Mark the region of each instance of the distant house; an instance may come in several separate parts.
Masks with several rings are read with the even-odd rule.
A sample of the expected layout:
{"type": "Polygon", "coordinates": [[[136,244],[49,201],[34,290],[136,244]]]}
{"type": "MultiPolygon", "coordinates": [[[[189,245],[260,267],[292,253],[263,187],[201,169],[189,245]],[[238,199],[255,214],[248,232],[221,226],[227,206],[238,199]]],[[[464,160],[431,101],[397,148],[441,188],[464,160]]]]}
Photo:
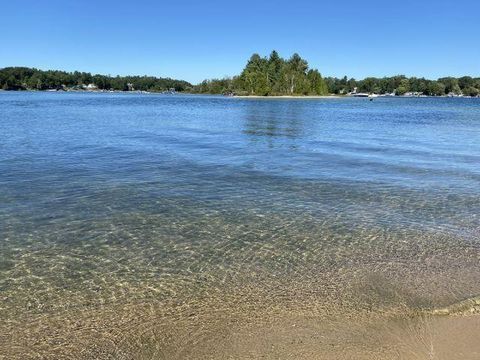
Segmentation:
{"type": "MultiPolygon", "coordinates": [[[[347,93],[347,95],[354,96],[357,94],[357,87],[354,87],[353,91],[347,93]]],[[[341,89],[339,93],[343,95],[343,93],[344,95],[346,91],[345,89],[341,89]]]]}
{"type": "Polygon", "coordinates": [[[131,83],[127,83],[128,92],[129,91],[133,91],[135,90],[133,84],[131,83]]]}
{"type": "Polygon", "coordinates": [[[162,92],[164,94],[176,94],[176,92],[175,88],[169,88],[169,89],[162,92]]]}
{"type": "Polygon", "coordinates": [[[86,90],[91,90],[89,91],[97,90],[98,88],[95,84],[91,83],[86,86],[86,90]]]}

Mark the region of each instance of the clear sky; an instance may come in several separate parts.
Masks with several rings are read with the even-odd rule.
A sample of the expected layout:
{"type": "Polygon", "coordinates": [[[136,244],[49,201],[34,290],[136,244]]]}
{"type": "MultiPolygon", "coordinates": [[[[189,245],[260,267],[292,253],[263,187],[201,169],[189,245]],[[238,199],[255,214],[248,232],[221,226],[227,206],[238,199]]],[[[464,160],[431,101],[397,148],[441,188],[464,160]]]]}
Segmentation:
{"type": "Polygon", "coordinates": [[[286,58],[296,51],[326,76],[347,76],[356,78],[402,74],[435,78],[448,75],[469,75],[480,76],[480,0],[402,0],[398,1],[378,0],[287,1],[235,0],[212,1],[160,0],[1,0],[0,21],[0,66],[29,66],[43,69],[76,70],[115,75],[139,74],[174,77],[195,83],[207,78],[235,75],[240,72],[249,56],[255,52],[267,56],[273,48],[286,58]]]}

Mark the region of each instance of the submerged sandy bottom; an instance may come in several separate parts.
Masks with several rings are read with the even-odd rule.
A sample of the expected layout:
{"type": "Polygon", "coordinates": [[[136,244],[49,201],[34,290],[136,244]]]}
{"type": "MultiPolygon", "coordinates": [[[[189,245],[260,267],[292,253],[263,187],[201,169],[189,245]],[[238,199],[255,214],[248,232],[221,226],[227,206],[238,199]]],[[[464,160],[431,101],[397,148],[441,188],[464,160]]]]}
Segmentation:
{"type": "Polygon", "coordinates": [[[213,303],[194,306],[181,306],[169,309],[143,304],[83,311],[40,319],[32,319],[27,328],[10,328],[8,334],[2,334],[2,357],[10,359],[44,358],[99,359],[341,359],[478,359],[480,354],[480,315],[470,313],[470,309],[465,313],[440,316],[405,309],[379,314],[366,311],[338,314],[339,308],[330,307],[331,314],[292,307],[265,308],[250,304],[221,302],[216,309],[213,303]]]}
{"type": "Polygon", "coordinates": [[[286,274],[280,278],[268,273],[237,276],[221,286],[203,286],[192,292],[187,286],[161,301],[155,296],[139,298],[135,301],[121,300],[103,303],[85,302],[81,305],[76,298],[58,298],[57,308],[20,311],[13,317],[4,318],[0,327],[0,352],[5,359],[94,359],[372,359],[478,359],[480,352],[480,301],[476,300],[459,301],[466,289],[475,289],[480,271],[470,266],[475,259],[475,253],[468,254],[463,248],[464,261],[461,267],[449,262],[454,257],[436,259],[438,272],[405,273],[405,264],[394,264],[389,267],[378,266],[378,271],[359,266],[349,269],[335,269],[322,273],[286,274]]]}
{"type": "Polygon", "coordinates": [[[460,233],[427,229],[387,229],[383,227],[339,228],[339,221],[323,222],[306,217],[287,219],[246,214],[235,218],[208,214],[179,220],[162,215],[109,218],[86,231],[84,222],[51,224],[46,228],[25,229],[25,234],[33,234],[23,249],[12,248],[16,261],[2,264],[7,275],[1,285],[0,354],[6,359],[389,359],[478,359],[480,341],[478,304],[463,301],[479,294],[480,265],[475,230],[460,233]],[[57,240],[64,234],[86,240],[63,244],[57,240]]]}

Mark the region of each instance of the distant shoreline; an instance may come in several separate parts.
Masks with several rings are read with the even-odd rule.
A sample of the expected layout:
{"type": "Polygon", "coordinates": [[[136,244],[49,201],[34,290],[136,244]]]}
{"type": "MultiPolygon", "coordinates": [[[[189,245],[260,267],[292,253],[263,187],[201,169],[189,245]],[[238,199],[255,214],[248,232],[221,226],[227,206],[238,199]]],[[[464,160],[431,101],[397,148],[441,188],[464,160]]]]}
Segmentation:
{"type": "Polygon", "coordinates": [[[208,96],[221,96],[225,98],[238,99],[304,99],[334,99],[357,98],[369,99],[388,98],[450,98],[467,99],[480,98],[480,96],[470,96],[432,95],[405,95],[391,96],[380,94],[373,94],[373,96],[358,97],[350,95],[339,95],[335,94],[327,95],[230,95],[216,94],[198,93],[186,91],[171,92],[165,91],[153,91],[133,90],[129,91],[121,90],[92,90],[62,89],[47,89],[43,90],[29,89],[24,89],[8,90],[0,89],[0,93],[17,92],[30,92],[53,93],[81,93],[90,94],[94,93],[99,94],[140,94],[163,95],[185,95],[208,96]]]}
{"type": "Polygon", "coordinates": [[[295,99],[297,98],[302,99],[336,99],[343,98],[346,96],[334,95],[269,95],[265,96],[255,95],[234,95],[229,97],[234,98],[239,98],[243,99],[247,98],[256,99],[295,99]]]}
{"type": "Polygon", "coordinates": [[[359,97],[348,95],[338,95],[335,94],[331,95],[278,95],[273,96],[269,95],[265,96],[253,95],[239,95],[227,96],[225,97],[244,99],[309,99],[344,99],[348,98],[365,99],[392,98],[399,98],[397,99],[406,98],[457,98],[461,99],[476,98],[480,98],[479,96],[459,96],[437,95],[439,96],[425,95],[420,96],[408,95],[389,96],[381,95],[376,95],[372,97],[359,97]]]}

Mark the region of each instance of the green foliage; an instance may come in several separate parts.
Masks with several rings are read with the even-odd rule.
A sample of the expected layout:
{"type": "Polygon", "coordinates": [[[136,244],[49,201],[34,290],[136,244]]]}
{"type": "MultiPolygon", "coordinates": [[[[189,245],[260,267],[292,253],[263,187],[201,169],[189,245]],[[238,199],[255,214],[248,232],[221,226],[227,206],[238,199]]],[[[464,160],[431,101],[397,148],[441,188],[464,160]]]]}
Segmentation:
{"type": "Polygon", "coordinates": [[[399,85],[396,90],[396,94],[399,95],[403,95],[409,91],[410,89],[410,83],[408,79],[402,79],[399,85]]]}
{"type": "Polygon", "coordinates": [[[213,94],[226,93],[230,93],[265,96],[270,95],[324,95],[328,94],[328,86],[318,70],[314,69],[309,70],[307,61],[301,58],[297,53],[293,54],[288,60],[282,59],[276,51],[273,51],[268,58],[253,54],[240,74],[232,79],[220,79],[206,80],[194,87],[193,91],[199,93],[209,93],[213,94]]]}
{"type": "Polygon", "coordinates": [[[445,85],[445,93],[447,94],[452,93],[456,94],[460,94],[461,90],[457,79],[452,77],[444,77],[446,78],[441,78],[437,80],[445,85]]]}
{"type": "Polygon", "coordinates": [[[96,85],[98,89],[113,90],[129,90],[128,84],[131,84],[135,90],[148,91],[163,91],[174,87],[176,91],[185,91],[191,89],[192,85],[185,81],[147,76],[137,76],[115,77],[97,74],[93,75],[89,73],[75,71],[71,73],[60,71],[44,71],[32,68],[18,67],[7,67],[0,70],[0,87],[5,90],[24,90],[28,89],[33,90],[60,89],[64,87],[71,88],[80,88],[84,85],[92,84],[96,85]]]}
{"type": "Polygon", "coordinates": [[[465,96],[472,96],[474,97],[479,95],[480,94],[480,90],[472,86],[470,86],[463,89],[462,92],[465,96]]]}
{"type": "Polygon", "coordinates": [[[307,76],[307,81],[310,85],[309,94],[328,94],[328,88],[326,83],[323,79],[319,71],[315,69],[312,69],[308,71],[307,76]]]}
{"type": "Polygon", "coordinates": [[[228,94],[233,92],[234,84],[235,81],[239,81],[235,78],[234,79],[228,78],[220,79],[205,80],[201,83],[195,86],[194,92],[204,94],[228,94]]]}
{"type": "Polygon", "coordinates": [[[425,90],[425,94],[426,94],[434,96],[440,96],[445,94],[445,86],[443,83],[436,81],[431,81],[428,85],[426,92],[425,90]]]}
{"type": "Polygon", "coordinates": [[[252,55],[245,68],[240,75],[238,83],[241,87],[243,84],[243,90],[247,91],[249,94],[264,95],[268,95],[270,91],[270,86],[268,78],[268,62],[266,58],[262,58],[257,54],[252,55]]]}
{"type": "Polygon", "coordinates": [[[451,77],[434,80],[430,80],[423,78],[418,78],[414,77],[408,78],[403,75],[396,75],[398,76],[380,78],[368,77],[362,80],[357,80],[353,79],[347,80],[347,77],[339,78],[334,78],[330,77],[325,79],[330,92],[336,94],[345,94],[351,92],[356,88],[358,92],[385,94],[395,93],[397,95],[403,95],[409,92],[433,96],[440,96],[451,93],[458,95],[462,94],[466,96],[477,96],[475,90],[480,91],[480,78],[472,78],[467,76],[456,79],[451,77]]]}

